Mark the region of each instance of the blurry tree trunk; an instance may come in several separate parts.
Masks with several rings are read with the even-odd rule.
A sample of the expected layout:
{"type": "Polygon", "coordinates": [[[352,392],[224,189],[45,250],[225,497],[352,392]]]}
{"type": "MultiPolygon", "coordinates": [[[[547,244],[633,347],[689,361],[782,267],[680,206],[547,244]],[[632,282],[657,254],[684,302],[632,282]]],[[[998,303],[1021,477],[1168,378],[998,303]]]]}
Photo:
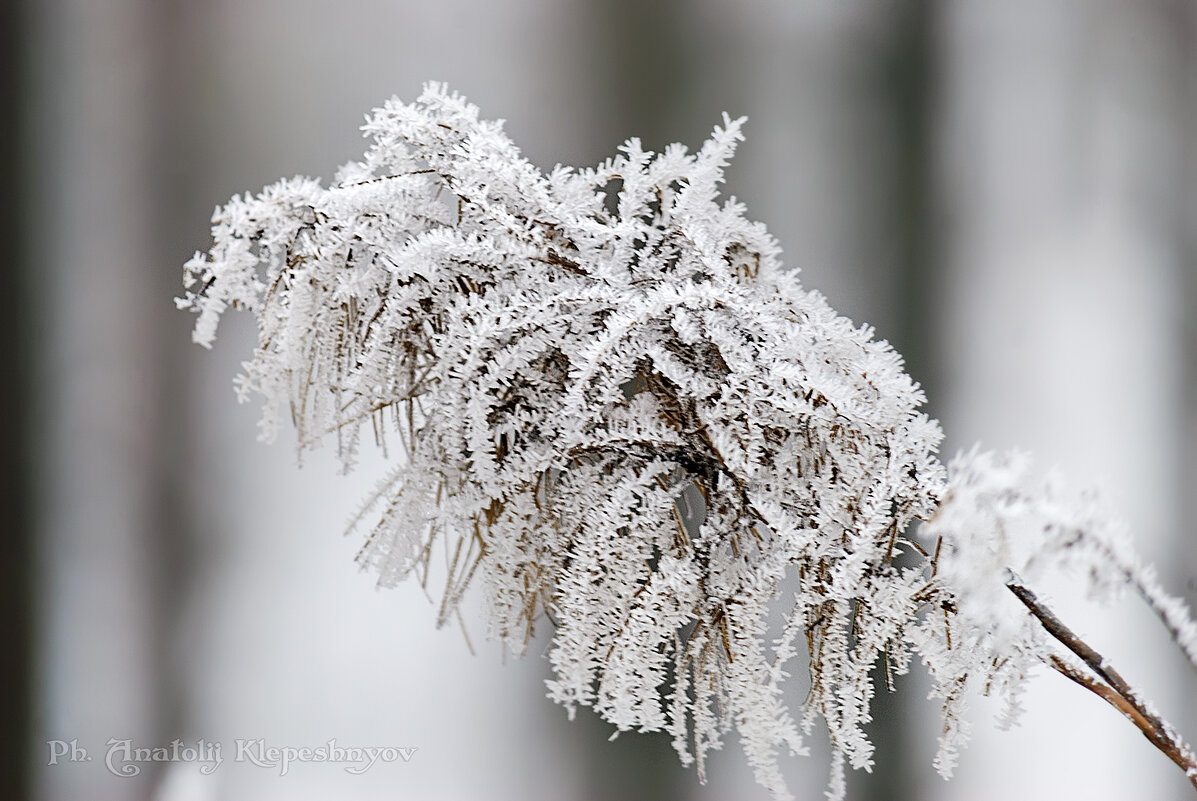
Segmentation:
{"type": "MultiPolygon", "coordinates": [[[[644,3],[639,0],[594,0],[581,12],[590,24],[595,38],[589,45],[594,61],[588,92],[604,104],[592,137],[599,152],[607,154],[629,137],[639,137],[647,149],[659,151],[665,144],[679,139],[697,66],[690,61],[683,30],[688,18],[683,0],[662,0],[644,3]]],[[[613,728],[587,708],[576,718],[578,763],[584,773],[582,788],[588,799],[620,798],[629,801],[670,801],[683,798],[695,781],[692,772],[682,769],[667,734],[628,734],[608,743],[613,728]]]]}
{"type": "MultiPolygon", "coordinates": [[[[1197,609],[1197,490],[1197,413],[1197,315],[1192,311],[1197,305],[1197,5],[1189,3],[1174,3],[1170,17],[1170,33],[1173,37],[1178,59],[1177,123],[1179,132],[1178,178],[1181,182],[1176,214],[1172,221],[1177,226],[1181,244],[1181,306],[1188,311],[1182,315],[1184,325],[1181,368],[1183,384],[1181,403],[1183,460],[1179,475],[1182,496],[1181,523],[1174,534],[1176,545],[1176,557],[1164,574],[1168,585],[1177,588],[1192,609],[1197,609]]],[[[1197,697],[1191,672],[1181,666],[1178,681],[1191,690],[1180,695],[1188,701],[1179,725],[1186,732],[1197,732],[1197,697]]]]}
{"type": "Polygon", "coordinates": [[[0,683],[4,688],[0,709],[0,784],[7,798],[22,801],[31,797],[31,766],[40,753],[31,742],[33,580],[30,568],[33,552],[33,412],[37,400],[31,391],[34,347],[28,229],[29,214],[25,202],[32,173],[26,166],[29,100],[27,80],[26,4],[13,0],[0,6],[0,108],[7,109],[7,123],[0,128],[0,185],[8,188],[0,202],[0,214],[10,231],[5,251],[6,267],[0,271],[0,296],[6,299],[5,313],[0,316],[0,342],[4,342],[5,390],[0,396],[0,420],[4,421],[4,438],[0,453],[0,509],[4,509],[6,554],[0,565],[0,604],[6,612],[0,618],[0,683]]]}
{"type": "MultiPolygon", "coordinates": [[[[938,278],[932,216],[932,172],[934,92],[933,71],[933,5],[923,0],[898,5],[889,13],[890,30],[871,67],[875,76],[869,90],[879,108],[883,137],[891,143],[885,172],[873,178],[886,201],[878,209],[879,219],[873,223],[881,232],[882,247],[872,265],[878,284],[887,290],[879,300],[886,309],[877,309],[878,319],[888,319],[890,330],[881,332],[905,359],[908,372],[922,385],[928,396],[927,411],[936,417],[941,353],[934,346],[931,322],[938,278]]],[[[897,678],[892,693],[881,670],[874,677],[875,693],[870,734],[877,746],[872,773],[855,773],[852,797],[858,801],[894,801],[918,798],[920,781],[930,775],[929,741],[921,724],[926,717],[924,679],[919,665],[908,676],[897,678]]]]}
{"type": "Polygon", "coordinates": [[[48,766],[39,758],[37,780],[40,798],[126,801],[151,796],[157,772],[149,769],[135,779],[112,777],[103,762],[109,739],[132,738],[136,744],[157,745],[169,729],[173,700],[164,682],[172,601],[178,586],[174,545],[183,530],[179,471],[187,459],[177,392],[179,350],[185,346],[185,323],[171,313],[174,272],[161,269],[169,235],[169,143],[159,137],[170,114],[168,4],[138,0],[65,0],[33,4],[30,17],[31,91],[38,99],[28,163],[37,165],[32,188],[34,273],[39,412],[37,423],[39,559],[38,711],[35,743],[44,758],[46,739],[78,739],[92,757],[88,764],[48,766]]]}

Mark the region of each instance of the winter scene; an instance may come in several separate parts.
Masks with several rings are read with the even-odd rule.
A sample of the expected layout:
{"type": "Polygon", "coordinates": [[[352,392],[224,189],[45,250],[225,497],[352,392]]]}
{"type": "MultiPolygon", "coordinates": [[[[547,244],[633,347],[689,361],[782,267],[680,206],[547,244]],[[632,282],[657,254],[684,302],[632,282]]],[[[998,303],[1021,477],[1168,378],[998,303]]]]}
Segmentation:
{"type": "Polygon", "coordinates": [[[20,236],[11,281],[15,362],[10,498],[19,558],[9,570],[12,798],[172,801],[442,799],[636,800],[1192,799],[1197,788],[1197,128],[1197,6],[1175,2],[775,2],[583,0],[168,3],[19,3],[13,16],[13,216],[20,236]]]}

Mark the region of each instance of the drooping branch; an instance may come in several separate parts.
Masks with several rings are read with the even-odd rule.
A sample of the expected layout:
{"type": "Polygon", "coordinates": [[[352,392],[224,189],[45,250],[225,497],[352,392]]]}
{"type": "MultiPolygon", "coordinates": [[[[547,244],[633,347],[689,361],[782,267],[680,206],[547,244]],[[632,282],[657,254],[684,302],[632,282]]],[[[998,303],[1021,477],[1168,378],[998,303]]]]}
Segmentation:
{"type": "Polygon", "coordinates": [[[588,705],[620,730],[668,731],[683,763],[698,765],[735,729],[758,781],[779,798],[788,797],[777,757],[805,752],[801,732],[823,718],[834,750],[830,798],[844,798],[843,768],[870,769],[873,671],[882,662],[888,679],[920,657],[933,677],[945,720],[934,765],[947,778],[967,737],[965,692],[975,684],[1014,696],[1032,667],[1044,662],[1114,705],[1197,782],[1194,754],[1109,666],[1015,580],[1010,589],[1089,670],[1046,641],[1034,620],[1000,609],[1009,570],[1087,564],[1099,598],[1130,582],[1146,599],[1196,665],[1197,624],[1136,560],[1104,516],[1028,475],[1023,458],[973,452],[944,465],[937,455],[940,425],[919,410],[925,399],[890,346],[838,314],[780,264],[777,242],[732,199],[721,200],[722,175],[740,137],[740,121],[727,118],[696,154],[677,144],[654,155],[633,138],[603,165],[542,173],[465,99],[433,83],[415,103],[387,102],[363,127],[371,142],[362,160],[345,165],[329,185],[299,177],[232,200],[214,216],[213,247],[186,263],[183,307],[198,313],[195,341],[210,346],[223,312],[236,307],[258,315],[259,345],[238,384],[240,395],[262,394],[264,435],[290,417],[304,449],[332,435],[347,470],[353,466],[366,425],[382,447],[393,424],[404,454],[351,522],[374,518],[360,557],[387,587],[412,574],[427,588],[434,547],[447,556],[438,621],[455,618],[468,585],[483,584],[492,633],[517,654],[526,651],[541,612],[554,623],[549,696],[570,711],[588,705]],[[787,707],[786,679],[805,638],[811,684],[799,718],[787,707]],[[776,648],[767,641],[783,585],[798,581],[776,648]],[[902,532],[921,518],[934,554],[902,532]],[[700,495],[693,514],[679,514],[689,495],[700,495]]]}
{"type": "Polygon", "coordinates": [[[1049,634],[1084,662],[1097,676],[1087,675],[1055,655],[1050,656],[1050,664],[1056,671],[1100,697],[1116,709],[1135,725],[1153,745],[1184,771],[1191,784],[1197,789],[1197,758],[1188,745],[1173,727],[1153,712],[1117,670],[1098,652],[1075,633],[1038,599],[1034,592],[1017,582],[1009,582],[1006,586],[1027,608],[1049,634]]]}

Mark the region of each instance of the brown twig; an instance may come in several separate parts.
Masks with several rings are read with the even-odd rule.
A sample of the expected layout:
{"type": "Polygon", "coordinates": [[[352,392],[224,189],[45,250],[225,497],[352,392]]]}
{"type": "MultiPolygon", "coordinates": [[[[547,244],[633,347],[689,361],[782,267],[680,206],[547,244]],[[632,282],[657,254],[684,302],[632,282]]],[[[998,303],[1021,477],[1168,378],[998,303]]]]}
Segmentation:
{"type": "Polygon", "coordinates": [[[1197,758],[1187,744],[1173,728],[1147,707],[1134,690],[1103,656],[1082,640],[1044,605],[1031,590],[1016,582],[1009,582],[1006,586],[1027,608],[1049,634],[1079,658],[1095,673],[1097,677],[1086,675],[1053,654],[1049,661],[1053,669],[1101,698],[1115,708],[1134,724],[1153,745],[1184,771],[1191,784],[1197,789],[1197,758]]]}

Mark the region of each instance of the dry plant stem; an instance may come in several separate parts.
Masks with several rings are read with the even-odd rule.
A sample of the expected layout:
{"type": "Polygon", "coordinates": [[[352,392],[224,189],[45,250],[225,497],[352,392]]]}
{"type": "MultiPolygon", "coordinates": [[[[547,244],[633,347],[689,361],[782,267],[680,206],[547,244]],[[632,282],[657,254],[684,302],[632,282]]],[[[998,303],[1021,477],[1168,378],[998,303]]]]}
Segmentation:
{"type": "Polygon", "coordinates": [[[871,674],[880,661],[888,679],[918,655],[932,674],[945,719],[935,766],[946,778],[967,738],[964,689],[970,676],[1013,697],[1032,668],[1044,662],[1114,705],[1197,782],[1197,758],[1112,669],[1022,587],[1012,570],[1083,560],[1102,594],[1130,579],[1196,664],[1197,633],[1185,607],[1123,548],[1122,529],[1096,507],[1030,475],[1025,458],[972,451],[945,465],[937,458],[941,427],[920,410],[926,399],[889,345],[837,313],[782,265],[777,241],[720,190],[744,121],[726,118],[697,153],[675,145],[651,154],[634,138],[598,167],[541,172],[476,108],[437,83],[412,104],[390,101],[367,117],[368,152],[340,169],[330,185],[300,176],[233,199],[213,215],[213,247],[187,261],[179,306],[198,313],[194,339],[208,347],[226,310],[245,307],[258,317],[258,349],[237,383],[239,396],[263,395],[262,432],[271,435],[290,411],[302,451],[333,435],[346,471],[356,463],[363,428],[371,428],[387,459],[383,420],[392,418],[404,453],[352,521],[374,519],[359,557],[386,587],[414,575],[427,593],[441,551],[446,558],[438,624],[455,617],[468,584],[483,581],[491,633],[518,655],[526,652],[541,612],[555,624],[548,695],[571,712],[588,705],[620,730],[668,731],[683,763],[698,765],[735,729],[759,783],[787,798],[778,756],[801,748],[801,732],[823,718],[833,746],[831,799],[845,797],[844,768],[870,765],[871,674]],[[1010,588],[1054,638],[1049,644],[1035,624],[1008,631],[1005,611],[983,602],[964,615],[953,603],[959,591],[1007,566],[1010,588]],[[799,657],[804,636],[811,680],[799,720],[787,708],[786,663],[799,657]],[[775,649],[763,638],[793,568],[800,578],[775,649]],[[1009,527],[1034,526],[1049,534],[1028,550],[1006,547],[1009,527]],[[922,518],[934,555],[901,532],[922,518]],[[823,520],[836,522],[837,536],[821,536],[823,520]]]}
{"type": "Polygon", "coordinates": [[[1085,675],[1056,656],[1051,656],[1051,665],[1056,671],[1100,697],[1120,712],[1138,728],[1153,745],[1184,771],[1191,784],[1197,789],[1197,759],[1190,748],[1171,726],[1146,707],[1133,689],[1102,655],[1082,640],[1044,605],[1030,589],[1013,582],[1006,586],[1029,610],[1049,634],[1080,658],[1100,679],[1085,675]]]}

